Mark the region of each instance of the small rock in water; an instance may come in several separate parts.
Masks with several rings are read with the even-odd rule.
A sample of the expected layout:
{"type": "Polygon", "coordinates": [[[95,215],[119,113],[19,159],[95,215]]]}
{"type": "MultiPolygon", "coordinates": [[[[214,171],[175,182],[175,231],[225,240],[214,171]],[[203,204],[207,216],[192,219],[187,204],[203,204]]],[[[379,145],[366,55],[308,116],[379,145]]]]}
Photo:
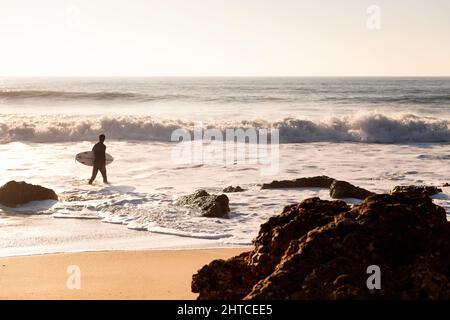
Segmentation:
{"type": "Polygon", "coordinates": [[[53,200],[58,200],[58,197],[54,191],[50,189],[37,185],[29,184],[23,181],[19,182],[15,181],[10,181],[3,185],[0,189],[0,204],[10,207],[14,207],[20,204],[23,204],[34,201],[53,200]]]}
{"type": "Polygon", "coordinates": [[[354,198],[363,200],[368,197],[375,194],[367,190],[356,186],[344,181],[334,180],[330,187],[330,196],[335,199],[350,198],[354,198]]]}
{"type": "Polygon", "coordinates": [[[229,205],[229,201],[228,197],[224,194],[218,195],[210,194],[204,190],[196,190],[193,194],[185,196],[180,197],[176,203],[177,205],[184,206],[193,206],[199,208],[202,212],[202,216],[206,217],[210,217],[227,218],[230,210],[229,205]]]}
{"type": "Polygon", "coordinates": [[[417,196],[421,195],[430,196],[437,194],[442,192],[442,189],[439,188],[434,186],[397,186],[392,190],[392,194],[404,193],[417,196]]]}
{"type": "Polygon", "coordinates": [[[224,187],[223,192],[227,193],[240,192],[242,192],[246,190],[244,189],[239,186],[233,187],[234,186],[229,186],[225,188],[224,187]]]}
{"type": "Polygon", "coordinates": [[[369,196],[373,195],[374,193],[359,187],[353,185],[349,183],[344,181],[340,181],[327,176],[317,176],[313,177],[300,178],[292,180],[285,180],[279,181],[275,180],[270,183],[264,184],[262,185],[261,189],[272,189],[295,188],[325,188],[330,189],[330,196],[335,199],[348,198],[356,198],[362,200],[369,196]]]}
{"type": "Polygon", "coordinates": [[[268,189],[291,188],[329,188],[335,179],[331,178],[327,176],[317,176],[313,177],[300,178],[292,180],[285,180],[279,181],[275,180],[270,183],[264,184],[262,185],[261,189],[268,189]]]}

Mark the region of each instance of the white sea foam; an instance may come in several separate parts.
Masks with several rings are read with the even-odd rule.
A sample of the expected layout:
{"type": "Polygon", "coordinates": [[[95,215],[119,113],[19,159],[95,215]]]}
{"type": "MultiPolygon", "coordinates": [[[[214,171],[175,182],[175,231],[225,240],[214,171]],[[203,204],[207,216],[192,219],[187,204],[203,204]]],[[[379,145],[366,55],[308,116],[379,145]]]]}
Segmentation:
{"type": "MultiPolygon", "coordinates": [[[[204,128],[217,129],[223,133],[225,129],[244,129],[253,128],[257,130],[275,128],[280,130],[280,143],[324,142],[398,143],[443,142],[450,142],[450,121],[431,117],[422,117],[410,114],[398,116],[389,116],[373,113],[354,116],[334,117],[327,120],[317,121],[288,118],[282,121],[272,122],[260,120],[224,121],[208,122],[202,123],[204,128]]],[[[1,118],[0,131],[0,141],[6,143],[15,141],[44,143],[49,142],[70,142],[95,140],[99,132],[105,133],[110,140],[129,140],[170,142],[172,133],[178,129],[183,129],[192,134],[195,122],[187,122],[179,120],[162,120],[152,117],[142,116],[138,117],[124,116],[112,118],[104,117],[93,120],[87,117],[59,116],[43,116],[25,117],[9,116],[1,118]]]]}
{"type": "MultiPolygon", "coordinates": [[[[182,247],[193,243],[197,246],[222,245],[249,245],[259,229],[260,224],[280,212],[285,205],[298,202],[309,197],[318,196],[324,199],[330,199],[327,189],[260,190],[261,183],[323,174],[347,181],[376,192],[386,192],[398,185],[418,184],[441,185],[450,180],[447,157],[450,153],[450,145],[436,144],[417,144],[413,145],[381,144],[334,143],[284,144],[280,146],[280,171],[274,177],[259,175],[258,165],[248,164],[206,164],[202,166],[180,166],[170,161],[171,144],[147,142],[108,141],[108,153],[114,154],[116,160],[107,168],[112,185],[103,185],[99,179],[92,187],[86,183],[91,169],[73,161],[74,153],[92,147],[89,142],[41,144],[12,143],[0,145],[1,160],[3,171],[0,184],[13,179],[39,184],[55,189],[59,195],[61,201],[30,204],[16,209],[0,208],[3,217],[21,217],[21,224],[34,222],[25,218],[38,212],[42,223],[34,229],[35,234],[26,236],[26,228],[4,220],[9,229],[0,236],[0,252],[14,253],[12,245],[17,246],[18,253],[23,247],[38,246],[42,251],[51,250],[44,246],[48,234],[54,235],[50,243],[55,243],[59,236],[62,248],[89,248],[91,242],[92,250],[103,248],[117,237],[116,248],[128,247],[116,226],[123,229],[127,237],[142,239],[142,233],[152,235],[138,245],[133,242],[136,248],[148,247],[182,247]],[[202,188],[211,193],[220,193],[227,185],[240,185],[246,192],[229,194],[231,211],[229,219],[207,218],[201,217],[198,210],[174,205],[176,198],[202,188]],[[73,233],[72,226],[77,228],[77,234],[84,234],[83,222],[89,230],[95,223],[112,224],[115,228],[102,227],[98,233],[82,240],[60,232],[73,233]],[[50,219],[62,220],[66,227],[60,231],[50,230],[56,226],[50,219]],[[17,230],[22,230],[24,238],[14,240],[17,230]]],[[[450,188],[444,188],[444,193],[435,197],[434,201],[443,206],[450,215],[450,188]]]]}

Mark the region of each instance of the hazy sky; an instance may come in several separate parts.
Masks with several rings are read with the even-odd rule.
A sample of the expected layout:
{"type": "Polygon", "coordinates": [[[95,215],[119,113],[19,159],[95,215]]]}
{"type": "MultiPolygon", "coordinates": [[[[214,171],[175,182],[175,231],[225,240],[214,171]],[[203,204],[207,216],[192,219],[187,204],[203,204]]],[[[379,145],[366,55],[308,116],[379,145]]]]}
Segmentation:
{"type": "Polygon", "coordinates": [[[310,0],[113,0],[0,0],[0,75],[31,76],[51,75],[58,76],[282,76],[421,75],[450,76],[450,0],[310,0]],[[367,28],[367,7],[377,5],[381,11],[380,29],[367,28]]]}

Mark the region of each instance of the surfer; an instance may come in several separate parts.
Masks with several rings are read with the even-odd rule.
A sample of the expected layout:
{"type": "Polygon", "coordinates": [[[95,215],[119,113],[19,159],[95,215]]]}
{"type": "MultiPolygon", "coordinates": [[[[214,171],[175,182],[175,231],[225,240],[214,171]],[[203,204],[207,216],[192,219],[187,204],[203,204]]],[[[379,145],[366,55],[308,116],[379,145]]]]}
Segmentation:
{"type": "Polygon", "coordinates": [[[93,170],[91,179],[89,180],[89,184],[92,184],[93,182],[96,178],[98,171],[100,171],[102,175],[104,184],[105,183],[109,183],[107,182],[106,161],[106,147],[104,143],[105,139],[105,135],[101,134],[99,137],[99,142],[95,144],[92,150],[94,153],[94,157],[95,155],[93,170]]]}

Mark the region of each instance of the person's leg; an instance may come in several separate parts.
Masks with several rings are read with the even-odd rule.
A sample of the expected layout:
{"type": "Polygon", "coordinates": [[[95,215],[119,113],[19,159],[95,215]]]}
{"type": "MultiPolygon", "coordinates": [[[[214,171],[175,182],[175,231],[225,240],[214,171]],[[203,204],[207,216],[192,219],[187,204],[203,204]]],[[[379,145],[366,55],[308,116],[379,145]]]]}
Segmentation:
{"type": "Polygon", "coordinates": [[[94,180],[95,180],[99,169],[98,167],[94,165],[93,168],[91,179],[89,180],[89,184],[92,184],[94,180]]]}
{"type": "Polygon", "coordinates": [[[105,183],[109,182],[107,180],[107,174],[106,167],[104,167],[100,169],[101,175],[102,173],[103,181],[105,183]]]}

